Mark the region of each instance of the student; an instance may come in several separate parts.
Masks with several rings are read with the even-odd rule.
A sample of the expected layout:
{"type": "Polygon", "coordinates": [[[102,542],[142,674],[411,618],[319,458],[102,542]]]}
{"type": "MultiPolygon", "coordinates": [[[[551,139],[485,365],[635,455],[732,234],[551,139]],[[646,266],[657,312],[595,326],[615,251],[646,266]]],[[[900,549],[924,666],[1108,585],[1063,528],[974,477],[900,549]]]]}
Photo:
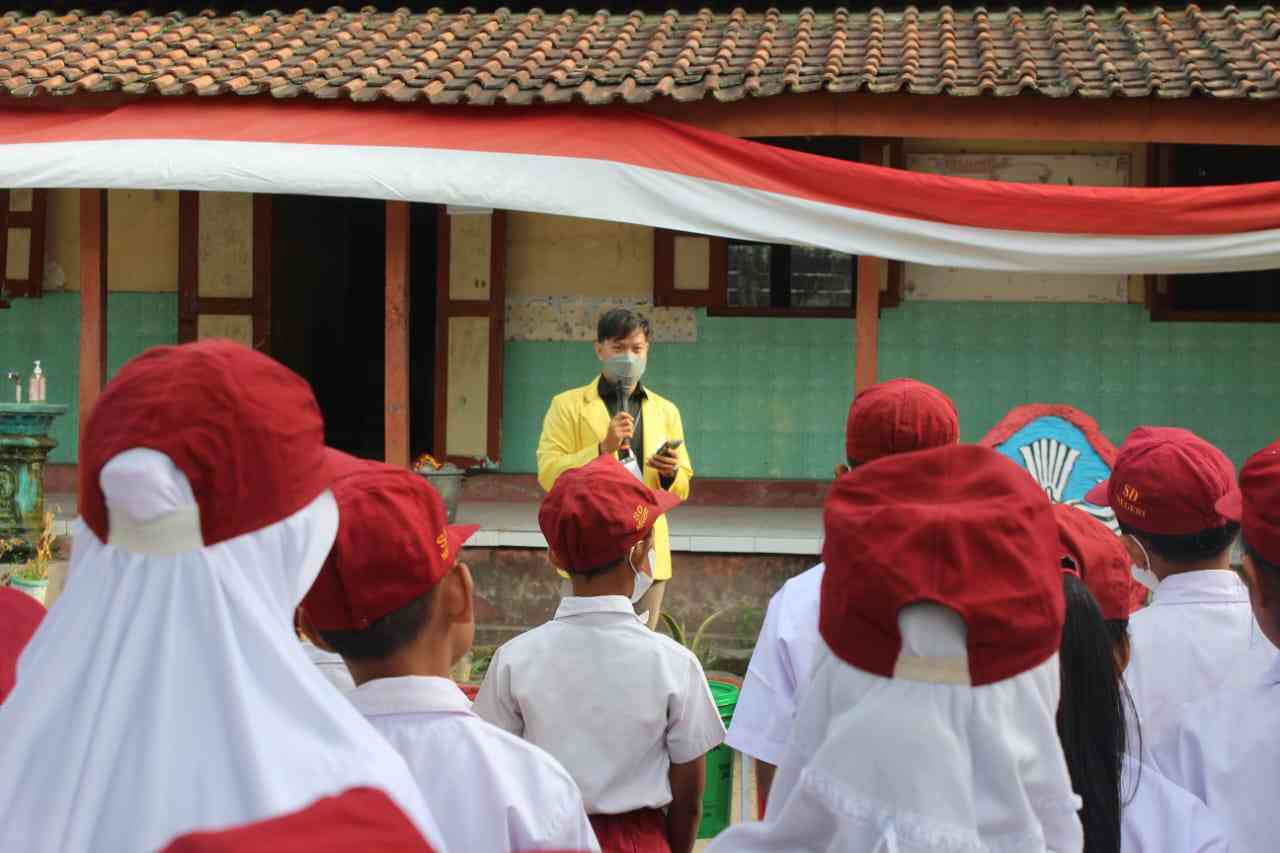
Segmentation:
{"type": "MultiPolygon", "coordinates": [[[[1258,676],[1253,686],[1209,696],[1184,708],[1164,738],[1155,742],[1152,751],[1156,765],[1172,780],[1193,793],[1224,818],[1236,843],[1235,853],[1273,853],[1280,838],[1280,809],[1276,809],[1275,794],[1280,788],[1280,742],[1275,734],[1280,730],[1280,657],[1273,656],[1269,668],[1258,676]]],[[[1242,524],[1244,550],[1243,569],[1252,608],[1261,631],[1273,647],[1280,647],[1280,441],[1251,456],[1241,471],[1239,487],[1217,504],[1223,515],[1242,524]]]]}
{"type": "Polygon", "coordinates": [[[0,702],[3,702],[16,682],[18,657],[36,631],[45,614],[45,607],[34,598],[18,590],[0,586],[0,702]]]}
{"type": "MultiPolygon", "coordinates": [[[[757,760],[757,783],[761,802],[766,801],[777,764],[782,756],[796,710],[798,689],[806,680],[820,642],[818,630],[819,593],[825,568],[821,563],[784,583],[770,601],[725,743],[757,760]]],[[[837,477],[862,464],[889,455],[957,443],[959,434],[957,410],[951,400],[938,389],[913,379],[897,379],[874,385],[857,395],[850,408],[846,428],[846,465],[837,465],[837,477]]]]}
{"type": "Polygon", "coordinates": [[[255,823],[219,831],[198,831],[176,838],[161,853],[370,853],[435,853],[396,805],[382,791],[369,788],[355,788],[337,795],[323,798],[299,811],[255,823]]]}
{"type": "Polygon", "coordinates": [[[448,526],[443,500],[424,479],[408,470],[367,462],[333,484],[341,520],[334,548],[304,601],[304,612],[324,643],[340,654],[358,686],[346,697],[405,758],[441,828],[444,843],[450,850],[492,853],[541,849],[597,849],[575,781],[554,759],[536,747],[481,720],[448,672],[470,648],[474,635],[472,579],[467,565],[459,561],[460,550],[477,526],[448,526]]]}
{"type": "Polygon", "coordinates": [[[1080,853],[1082,841],[1078,807],[1053,721],[1060,689],[1057,653],[1063,618],[1057,535],[1048,499],[1032,478],[997,451],[975,446],[952,446],[893,456],[860,466],[834,484],[824,507],[824,574],[819,623],[822,643],[770,796],[767,821],[735,824],[714,840],[707,853],[888,853],[1015,850],[1021,853],[1080,853]]]}
{"type": "Polygon", "coordinates": [[[299,607],[295,617],[295,631],[308,658],[334,687],[345,694],[355,689],[355,683],[342,657],[326,644],[307,617],[303,608],[299,607]]]}
{"type": "Polygon", "coordinates": [[[1058,729],[1075,789],[1083,799],[1081,815],[1085,836],[1085,853],[1226,853],[1230,848],[1222,823],[1200,800],[1173,784],[1151,767],[1132,758],[1140,750],[1126,747],[1131,732],[1138,738],[1137,727],[1126,725],[1133,713],[1122,673],[1128,657],[1127,625],[1134,603],[1135,585],[1124,543],[1103,524],[1074,506],[1054,505],[1063,552],[1063,584],[1067,610],[1059,656],[1062,670],[1062,695],[1057,714],[1058,729]]]}
{"type": "Polygon", "coordinates": [[[81,431],[79,520],[73,525],[69,583],[24,652],[18,683],[0,710],[0,851],[154,851],[186,831],[242,825],[300,809],[319,798],[362,785],[384,789],[437,849],[439,834],[403,760],[350,704],[341,701],[304,654],[292,631],[293,614],[333,544],[339,517],[330,486],[350,459],[324,447],[324,424],[308,383],[264,355],[222,339],[153,349],[129,361],[106,387],[81,431]]]}
{"type": "Polygon", "coordinates": [[[614,458],[606,455],[561,476],[541,506],[539,521],[553,565],[571,573],[574,595],[563,598],[553,620],[505,643],[494,655],[474,705],[481,716],[547,750],[563,764],[578,783],[602,849],[608,853],[690,853],[700,820],[706,753],[723,740],[724,730],[699,661],[690,651],[641,623],[632,606],[651,583],[649,559],[657,520],[680,501],[670,493],[647,488],[614,458]]]}
{"type": "Polygon", "coordinates": [[[1234,487],[1234,467],[1221,451],[1186,429],[1142,426],[1129,435],[1121,447],[1110,478],[1089,491],[1087,501],[1113,507],[1133,563],[1152,572],[1160,580],[1148,607],[1133,615],[1130,624],[1131,658],[1126,677],[1146,742],[1153,743],[1166,735],[1172,718],[1182,705],[1219,688],[1229,672],[1248,656],[1256,632],[1245,587],[1230,566],[1230,549],[1240,527],[1218,513],[1214,505],[1234,487]]]}

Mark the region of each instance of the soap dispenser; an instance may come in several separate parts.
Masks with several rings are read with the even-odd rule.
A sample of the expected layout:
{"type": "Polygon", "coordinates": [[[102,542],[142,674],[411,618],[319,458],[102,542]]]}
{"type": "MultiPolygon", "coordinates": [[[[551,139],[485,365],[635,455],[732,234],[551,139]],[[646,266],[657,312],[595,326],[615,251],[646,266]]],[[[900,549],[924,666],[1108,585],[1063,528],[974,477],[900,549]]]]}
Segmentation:
{"type": "Polygon", "coordinates": [[[28,403],[42,403],[46,401],[46,379],[42,371],[40,360],[35,360],[33,372],[30,377],[29,384],[28,403]]]}

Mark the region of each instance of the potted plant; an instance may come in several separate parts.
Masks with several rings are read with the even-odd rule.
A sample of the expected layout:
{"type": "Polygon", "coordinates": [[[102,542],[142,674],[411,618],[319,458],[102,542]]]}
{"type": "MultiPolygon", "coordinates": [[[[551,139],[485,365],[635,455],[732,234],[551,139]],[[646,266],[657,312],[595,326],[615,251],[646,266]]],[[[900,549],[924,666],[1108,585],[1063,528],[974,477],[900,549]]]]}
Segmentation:
{"type": "Polygon", "coordinates": [[[54,513],[46,511],[43,517],[43,529],[30,558],[9,576],[9,585],[26,593],[44,604],[46,599],[49,582],[49,565],[52,560],[55,540],[54,525],[54,513]]]}

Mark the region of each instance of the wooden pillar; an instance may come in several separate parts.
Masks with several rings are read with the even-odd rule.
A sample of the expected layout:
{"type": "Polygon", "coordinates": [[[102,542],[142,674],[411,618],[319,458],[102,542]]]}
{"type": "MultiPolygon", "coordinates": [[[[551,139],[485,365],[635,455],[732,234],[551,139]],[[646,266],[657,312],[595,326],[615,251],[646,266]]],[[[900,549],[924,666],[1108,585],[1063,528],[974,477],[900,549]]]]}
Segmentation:
{"type": "Polygon", "coordinates": [[[106,190],[86,189],[80,191],[80,239],[79,243],[80,265],[80,350],[79,373],[79,416],[82,429],[95,402],[105,384],[106,370],[108,315],[107,247],[108,227],[106,190]]]}
{"type": "Polygon", "coordinates": [[[855,394],[862,391],[877,381],[878,360],[879,306],[882,269],[885,261],[878,257],[862,255],[858,260],[855,329],[855,394]]]}
{"type": "Polygon", "coordinates": [[[384,416],[385,462],[406,467],[411,463],[409,420],[410,405],[409,386],[409,261],[409,206],[407,202],[387,201],[386,206],[385,375],[385,405],[384,416]]]}

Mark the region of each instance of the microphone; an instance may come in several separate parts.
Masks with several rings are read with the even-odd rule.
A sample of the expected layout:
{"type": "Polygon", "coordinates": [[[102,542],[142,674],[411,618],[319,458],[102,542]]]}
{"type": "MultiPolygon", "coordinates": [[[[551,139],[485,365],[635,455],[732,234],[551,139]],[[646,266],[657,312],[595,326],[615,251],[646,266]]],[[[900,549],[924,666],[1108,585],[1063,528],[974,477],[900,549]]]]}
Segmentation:
{"type": "MultiPolygon", "coordinates": [[[[617,386],[617,409],[619,413],[625,413],[630,414],[630,400],[635,388],[635,384],[628,386],[620,379],[617,386]]],[[[623,440],[622,449],[630,451],[630,439],[623,440]]]]}

